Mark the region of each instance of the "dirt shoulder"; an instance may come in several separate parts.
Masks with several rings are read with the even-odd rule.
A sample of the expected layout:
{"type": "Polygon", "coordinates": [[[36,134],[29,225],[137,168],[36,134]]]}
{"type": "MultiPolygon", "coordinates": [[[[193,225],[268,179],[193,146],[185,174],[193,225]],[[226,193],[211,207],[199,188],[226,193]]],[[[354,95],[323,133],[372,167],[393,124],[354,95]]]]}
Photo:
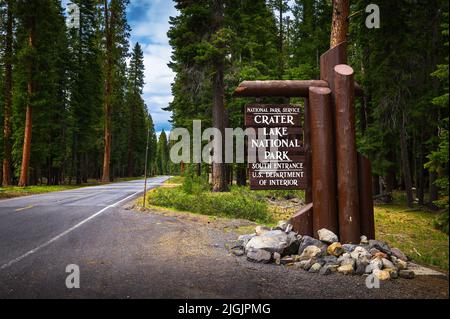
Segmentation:
{"type": "Polygon", "coordinates": [[[192,298],[208,297],[217,298],[374,298],[388,299],[395,298],[448,298],[448,278],[443,276],[417,276],[414,280],[399,279],[381,283],[380,289],[367,289],[364,277],[335,274],[327,276],[313,274],[286,266],[266,265],[251,263],[244,257],[238,257],[229,253],[227,248],[238,235],[254,227],[253,223],[242,220],[222,219],[188,213],[176,212],[165,209],[151,209],[136,212],[142,216],[151,216],[158,221],[157,225],[166,229],[155,243],[153,257],[160,256],[168,266],[165,272],[166,279],[181,287],[188,285],[192,289],[183,297],[192,298]]]}

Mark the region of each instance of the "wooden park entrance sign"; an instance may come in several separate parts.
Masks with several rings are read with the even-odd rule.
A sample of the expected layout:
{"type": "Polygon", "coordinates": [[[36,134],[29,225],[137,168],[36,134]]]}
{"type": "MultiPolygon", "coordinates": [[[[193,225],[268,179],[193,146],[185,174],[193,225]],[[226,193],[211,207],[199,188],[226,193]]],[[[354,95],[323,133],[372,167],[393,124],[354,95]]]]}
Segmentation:
{"type": "Polygon", "coordinates": [[[245,123],[246,127],[255,129],[256,135],[248,141],[249,147],[249,154],[248,158],[250,175],[250,186],[252,190],[277,189],[277,190],[298,189],[306,189],[305,157],[303,143],[303,132],[300,121],[301,111],[301,107],[294,105],[283,105],[256,104],[252,105],[247,105],[245,111],[245,123]]]}
{"type": "MultiPolygon", "coordinates": [[[[298,186],[280,186],[285,189],[292,187],[306,190],[306,200],[309,204],[292,217],[294,229],[302,235],[317,236],[317,231],[322,228],[328,229],[339,235],[342,243],[359,243],[361,234],[375,239],[371,173],[371,165],[368,159],[356,152],[355,97],[363,94],[362,89],[354,83],[354,70],[347,65],[346,42],[342,42],[321,56],[321,79],[306,81],[245,81],[235,90],[234,97],[304,97],[304,124],[300,123],[300,111],[298,106],[286,105],[250,105],[246,107],[246,126],[265,128],[263,135],[269,135],[271,129],[276,129],[275,135],[284,140],[293,141],[301,139],[302,143],[281,146],[282,153],[276,154],[289,158],[285,162],[301,165],[301,175],[289,174],[297,170],[300,166],[284,167],[281,171],[291,179],[297,179],[298,186]]],[[[259,159],[251,169],[251,189],[279,189],[283,175],[270,175],[271,166],[264,172],[259,159]]],[[[267,153],[269,159],[275,155],[267,153]]]]}

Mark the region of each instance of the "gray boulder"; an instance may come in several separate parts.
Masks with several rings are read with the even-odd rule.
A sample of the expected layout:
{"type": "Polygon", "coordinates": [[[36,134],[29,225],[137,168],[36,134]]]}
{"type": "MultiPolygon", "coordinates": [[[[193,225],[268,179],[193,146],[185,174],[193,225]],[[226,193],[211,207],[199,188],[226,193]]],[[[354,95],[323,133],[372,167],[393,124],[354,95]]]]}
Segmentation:
{"type": "Polygon", "coordinates": [[[364,244],[365,245],[369,244],[369,242],[367,236],[363,235],[360,237],[360,244],[364,244]]]}
{"type": "Polygon", "coordinates": [[[232,254],[236,255],[237,256],[242,256],[246,253],[245,252],[242,248],[238,247],[234,247],[236,248],[233,248],[230,250],[232,254]]]}
{"type": "Polygon", "coordinates": [[[318,230],[318,232],[319,240],[324,242],[328,244],[331,244],[335,242],[338,242],[338,236],[331,231],[323,228],[323,229],[318,230]]]}
{"type": "Polygon", "coordinates": [[[355,273],[354,267],[350,264],[346,264],[339,267],[338,267],[337,271],[345,275],[351,275],[355,273]]]}
{"type": "Polygon", "coordinates": [[[255,232],[257,236],[264,235],[262,234],[266,233],[270,231],[270,229],[264,226],[259,226],[259,225],[255,227],[255,232]]]}
{"type": "Polygon", "coordinates": [[[353,252],[353,250],[357,247],[359,246],[352,244],[344,244],[343,243],[342,248],[344,251],[345,252],[349,253],[353,252]]]}
{"type": "Polygon", "coordinates": [[[349,255],[351,254],[346,253],[345,254],[338,258],[338,261],[341,267],[342,266],[350,265],[354,268],[356,263],[355,259],[354,259],[349,255]]]}
{"type": "Polygon", "coordinates": [[[351,257],[356,260],[369,259],[371,258],[371,254],[364,248],[359,246],[355,248],[350,254],[351,257]]]}
{"type": "Polygon", "coordinates": [[[247,259],[252,262],[259,263],[270,263],[271,259],[272,259],[272,255],[270,252],[263,250],[260,249],[256,250],[249,250],[247,253],[247,259]]]}
{"type": "Polygon", "coordinates": [[[337,265],[325,265],[320,269],[319,274],[324,275],[329,275],[338,271],[336,270],[341,266],[337,265]]]}
{"type": "Polygon", "coordinates": [[[377,270],[381,270],[383,267],[383,263],[381,259],[377,258],[376,258],[372,260],[371,260],[369,264],[366,268],[366,273],[369,274],[373,273],[373,271],[377,269],[377,270]]]}
{"type": "Polygon", "coordinates": [[[389,246],[385,242],[376,240],[369,240],[369,245],[370,249],[374,248],[390,256],[391,254],[392,256],[392,252],[389,246]]]}
{"type": "Polygon", "coordinates": [[[236,242],[234,247],[240,247],[244,248],[251,239],[257,235],[255,234],[247,234],[239,236],[236,242]]]}
{"type": "Polygon", "coordinates": [[[313,259],[309,259],[307,260],[303,260],[299,262],[294,263],[294,267],[295,266],[306,271],[308,271],[312,266],[315,263],[313,259]]]}
{"type": "Polygon", "coordinates": [[[265,250],[271,252],[277,252],[283,256],[289,254],[295,253],[298,249],[299,243],[295,233],[291,233],[287,234],[280,230],[275,230],[271,231],[268,231],[259,236],[256,236],[250,239],[245,248],[246,251],[255,250],[265,250]]]}
{"type": "Polygon", "coordinates": [[[396,268],[392,262],[385,258],[383,258],[382,261],[383,265],[383,269],[394,269],[396,268]]]}
{"type": "Polygon", "coordinates": [[[281,255],[279,253],[275,252],[273,255],[273,258],[276,264],[279,265],[281,264],[281,255]]]}
{"type": "Polygon", "coordinates": [[[305,248],[299,258],[300,261],[312,259],[316,259],[320,257],[322,253],[322,251],[319,247],[315,246],[309,246],[305,248]]]}
{"type": "Polygon", "coordinates": [[[294,263],[294,258],[291,256],[285,256],[280,259],[280,263],[283,265],[290,264],[294,263]]]}
{"type": "Polygon", "coordinates": [[[409,261],[408,260],[407,256],[399,249],[397,248],[392,248],[391,251],[393,255],[394,256],[399,259],[405,262],[409,261]]]}
{"type": "Polygon", "coordinates": [[[309,272],[314,273],[318,273],[322,267],[322,265],[321,264],[316,262],[316,263],[313,264],[309,270],[309,272]]]}
{"type": "Polygon", "coordinates": [[[322,242],[321,241],[316,239],[309,236],[303,236],[300,242],[299,248],[298,250],[298,254],[301,255],[304,249],[309,246],[314,246],[318,247],[322,249],[326,247],[326,245],[322,242]]]}
{"type": "Polygon", "coordinates": [[[287,233],[291,232],[294,226],[287,221],[279,221],[277,225],[277,226],[273,229],[278,230],[276,229],[281,230],[287,233]]]}
{"type": "Polygon", "coordinates": [[[360,276],[364,275],[366,272],[366,268],[369,264],[369,262],[357,262],[356,267],[355,273],[360,276]]]}
{"type": "Polygon", "coordinates": [[[334,256],[326,256],[321,259],[326,265],[340,265],[339,261],[338,263],[338,258],[334,256]]]}
{"type": "Polygon", "coordinates": [[[398,274],[400,278],[408,279],[412,279],[415,278],[415,274],[414,271],[410,270],[401,270],[398,274]]]}

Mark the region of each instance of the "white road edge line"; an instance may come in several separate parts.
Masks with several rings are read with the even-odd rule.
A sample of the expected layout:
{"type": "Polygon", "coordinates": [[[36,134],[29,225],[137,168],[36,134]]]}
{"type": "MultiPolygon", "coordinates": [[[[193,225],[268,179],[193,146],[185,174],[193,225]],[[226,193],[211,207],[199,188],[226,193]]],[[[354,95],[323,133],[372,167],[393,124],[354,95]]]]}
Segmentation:
{"type": "Polygon", "coordinates": [[[84,224],[98,216],[106,211],[111,208],[116,207],[121,203],[143,192],[139,191],[113,204],[106,207],[94,214],[58,235],[37,247],[18,257],[1,266],[0,270],[3,270],[22,260],[27,257],[48,246],[59,239],[66,235],[70,233],[84,224]]]}
{"type": "MultiPolygon", "coordinates": [[[[68,192],[68,193],[82,190],[95,188],[99,188],[110,185],[113,186],[118,184],[131,183],[139,181],[144,181],[143,177],[142,179],[138,179],[129,181],[121,182],[115,182],[107,184],[96,185],[88,186],[82,186],[71,189],[64,190],[52,192],[22,196],[12,198],[2,199],[0,200],[0,204],[4,202],[14,201],[26,199],[33,199],[37,197],[59,193],[64,193],[68,192]]],[[[167,177],[165,176],[161,177],[150,177],[147,179],[163,178],[167,177]]]]}

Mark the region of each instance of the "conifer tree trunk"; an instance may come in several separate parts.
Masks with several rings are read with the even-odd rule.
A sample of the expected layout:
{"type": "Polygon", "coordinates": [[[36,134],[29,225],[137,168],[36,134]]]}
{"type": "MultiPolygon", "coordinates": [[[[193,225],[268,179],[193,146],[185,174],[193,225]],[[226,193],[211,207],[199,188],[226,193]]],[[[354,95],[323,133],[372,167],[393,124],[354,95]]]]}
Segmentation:
{"type": "MultiPolygon", "coordinates": [[[[18,185],[19,186],[23,187],[28,185],[28,172],[29,168],[31,147],[32,127],[32,108],[30,100],[32,97],[34,89],[33,88],[33,63],[31,60],[29,68],[29,77],[27,87],[28,100],[28,104],[26,108],[26,112],[25,127],[23,149],[21,171],[20,177],[18,185]]],[[[31,50],[35,49],[34,48],[34,37],[35,21],[31,21],[28,38],[28,44],[31,50]]]]}
{"type": "Polygon", "coordinates": [[[278,76],[280,80],[281,80],[284,74],[284,61],[283,50],[284,52],[283,43],[284,36],[283,27],[283,0],[279,0],[279,51],[279,72],[278,76]]]}
{"type": "Polygon", "coordinates": [[[406,116],[403,110],[402,119],[402,125],[400,129],[400,137],[401,157],[403,172],[405,187],[407,198],[407,203],[408,207],[413,207],[413,200],[412,181],[410,165],[409,160],[408,151],[406,125],[406,116]]]}
{"type": "Polygon", "coordinates": [[[333,11],[331,32],[331,36],[330,47],[333,48],[338,45],[338,44],[347,40],[348,26],[349,28],[348,18],[350,10],[350,5],[349,0],[333,0],[333,11]]]}
{"type": "MultiPolygon", "coordinates": [[[[221,133],[221,141],[214,137],[214,150],[216,151],[219,149],[223,151],[224,131],[224,116],[225,112],[224,101],[224,63],[223,58],[217,58],[214,62],[214,67],[215,73],[213,77],[213,108],[212,112],[213,120],[213,127],[218,129],[221,133]]],[[[227,187],[226,182],[226,172],[225,165],[223,162],[224,155],[222,151],[222,159],[221,163],[213,162],[213,175],[212,177],[213,191],[218,192],[226,191],[227,187]]],[[[213,29],[215,33],[222,27],[224,10],[222,0],[213,0],[213,29]]]]}
{"type": "Polygon", "coordinates": [[[11,185],[11,123],[12,101],[12,55],[13,33],[13,23],[12,4],[12,0],[7,0],[7,10],[6,33],[5,59],[5,94],[4,117],[4,135],[3,140],[4,146],[3,171],[3,178],[2,185],[7,186],[11,185]]]}
{"type": "Polygon", "coordinates": [[[134,135],[133,131],[135,123],[134,117],[136,112],[133,104],[131,107],[131,114],[130,129],[128,138],[127,155],[127,177],[133,177],[134,172],[134,168],[133,153],[132,154],[133,146],[133,135],[134,135]]]}
{"type": "Polygon", "coordinates": [[[104,123],[104,152],[103,169],[103,173],[101,181],[104,183],[110,182],[110,169],[111,147],[112,138],[111,133],[111,106],[112,84],[112,69],[113,65],[112,56],[112,26],[113,14],[109,15],[108,0],[105,0],[104,5],[105,26],[106,40],[106,76],[105,80],[104,123]]]}

